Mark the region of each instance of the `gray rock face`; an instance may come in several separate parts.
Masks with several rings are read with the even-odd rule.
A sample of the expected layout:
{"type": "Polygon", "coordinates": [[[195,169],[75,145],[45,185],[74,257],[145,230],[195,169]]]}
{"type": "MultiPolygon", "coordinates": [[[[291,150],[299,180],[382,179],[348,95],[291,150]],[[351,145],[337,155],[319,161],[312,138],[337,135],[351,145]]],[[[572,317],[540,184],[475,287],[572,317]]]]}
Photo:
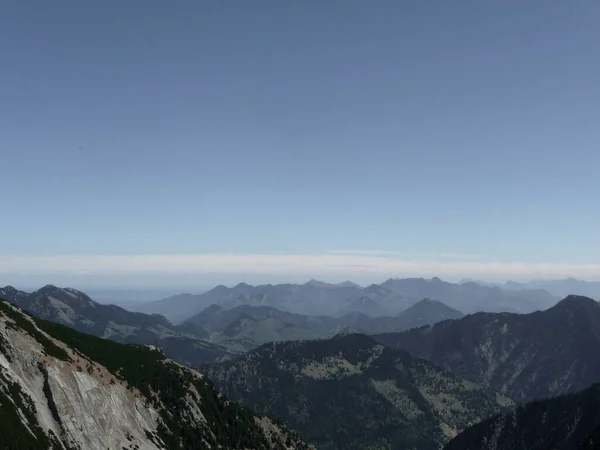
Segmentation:
{"type": "Polygon", "coordinates": [[[0,444],[5,448],[56,449],[167,449],[172,448],[205,449],[211,448],[310,449],[298,437],[267,419],[255,416],[247,410],[223,398],[204,375],[168,360],[160,350],[151,346],[127,346],[80,333],[58,325],[37,320],[5,302],[0,301],[0,409],[3,419],[0,423],[0,444]]]}
{"type": "Polygon", "coordinates": [[[144,398],[135,390],[131,390],[103,367],[58,343],[67,353],[71,360],[65,361],[47,356],[43,346],[32,336],[14,328],[9,318],[2,316],[0,320],[0,337],[3,347],[0,356],[0,370],[2,374],[0,389],[6,388],[6,382],[17,383],[24,397],[31,399],[36,412],[37,423],[24,423],[30,427],[36,425],[46,434],[53,433],[65,447],[92,449],[128,447],[132,442],[142,449],[160,448],[146,436],[146,430],[156,430],[159,424],[159,414],[155,409],[144,404],[144,398]]]}

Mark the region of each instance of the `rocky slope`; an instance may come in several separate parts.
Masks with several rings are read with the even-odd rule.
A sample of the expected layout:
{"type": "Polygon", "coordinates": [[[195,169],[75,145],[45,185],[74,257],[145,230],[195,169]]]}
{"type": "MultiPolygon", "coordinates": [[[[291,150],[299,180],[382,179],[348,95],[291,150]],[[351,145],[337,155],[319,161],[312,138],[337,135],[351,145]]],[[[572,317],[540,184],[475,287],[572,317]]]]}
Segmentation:
{"type": "Polygon", "coordinates": [[[82,332],[124,343],[149,344],[159,346],[165,350],[168,356],[184,364],[197,365],[221,359],[228,356],[228,352],[223,348],[210,343],[206,340],[208,333],[199,326],[178,327],[169,322],[165,317],[156,314],[150,315],[137,312],[131,312],[114,305],[106,305],[95,302],[85,294],[74,289],[57,287],[52,285],[48,285],[32,293],[27,293],[8,286],[0,290],[0,297],[14,304],[40,318],[63,324],[82,332]]]}
{"type": "Polygon", "coordinates": [[[415,356],[423,358],[464,378],[500,392],[516,400],[523,402],[581,390],[600,380],[600,359],[597,352],[600,347],[600,305],[592,299],[578,296],[569,296],[548,310],[524,315],[505,313],[477,313],[458,320],[446,321],[401,333],[377,335],[376,339],[382,344],[407,351],[415,356]]]}
{"type": "Polygon", "coordinates": [[[467,429],[445,446],[445,450],[512,450],[516,449],[539,450],[591,450],[600,448],[600,384],[596,384],[581,392],[527,404],[504,416],[499,415],[467,429]]]}
{"type": "Polygon", "coordinates": [[[437,449],[463,428],[495,414],[510,401],[440,369],[423,360],[411,357],[408,353],[384,347],[366,335],[350,334],[326,340],[288,342],[267,344],[234,361],[208,366],[205,371],[228,396],[263,414],[279,417],[289,426],[300,431],[306,440],[323,450],[338,449],[413,449],[424,450],[437,449]]]}
{"type": "Polygon", "coordinates": [[[83,334],[61,325],[33,318],[8,303],[0,301],[0,448],[21,449],[201,449],[227,448],[266,449],[309,449],[297,436],[266,418],[257,417],[241,406],[222,397],[204,375],[168,360],[161,351],[150,347],[125,345],[83,334]]]}

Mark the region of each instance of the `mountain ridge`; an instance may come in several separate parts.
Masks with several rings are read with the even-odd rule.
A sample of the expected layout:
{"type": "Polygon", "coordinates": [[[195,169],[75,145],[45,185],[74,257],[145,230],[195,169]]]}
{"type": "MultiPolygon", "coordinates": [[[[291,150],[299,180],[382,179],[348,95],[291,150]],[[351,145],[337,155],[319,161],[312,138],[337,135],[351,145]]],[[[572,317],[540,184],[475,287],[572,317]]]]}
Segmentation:
{"type": "Polygon", "coordinates": [[[592,299],[579,296],[569,296],[549,309],[528,314],[500,313],[475,313],[456,320],[444,321],[399,333],[388,333],[375,336],[379,343],[405,350],[416,356],[421,357],[466,379],[498,391],[518,401],[530,401],[580,390],[600,380],[600,361],[597,356],[596,348],[600,345],[600,305],[592,299]]]}
{"type": "Polygon", "coordinates": [[[218,304],[227,309],[245,304],[253,306],[271,306],[287,312],[308,315],[338,315],[354,301],[363,297],[371,299],[392,316],[404,310],[413,303],[424,298],[430,298],[440,301],[453,308],[468,313],[482,310],[489,311],[511,310],[515,312],[529,312],[547,307],[556,302],[557,298],[542,290],[536,291],[517,291],[496,286],[484,286],[471,282],[461,284],[449,283],[436,278],[429,280],[421,278],[409,278],[405,279],[389,279],[380,284],[374,284],[364,287],[351,283],[331,284],[313,281],[303,284],[272,284],[253,286],[243,283],[230,287],[220,285],[204,293],[195,295],[174,296],[141,306],[140,310],[147,313],[154,312],[163,314],[177,323],[193,316],[212,304],[218,304]]]}
{"type": "Polygon", "coordinates": [[[301,432],[305,440],[324,450],[380,448],[412,448],[423,450],[438,448],[459,430],[495,413],[512,404],[509,400],[491,391],[480,388],[405,352],[384,347],[371,338],[362,334],[350,333],[328,339],[272,343],[265,344],[232,361],[206,366],[206,373],[228,397],[239,401],[257,411],[279,417],[289,426],[301,432]]]}
{"type": "Polygon", "coordinates": [[[118,306],[97,303],[84,293],[71,288],[62,288],[52,285],[47,285],[31,293],[20,291],[10,286],[0,289],[0,297],[31,313],[37,317],[66,325],[81,332],[87,333],[122,343],[149,344],[162,347],[170,357],[182,363],[196,365],[231,356],[229,351],[205,340],[208,333],[199,327],[182,327],[173,325],[163,315],[132,312],[118,306]]]}
{"type": "Polygon", "coordinates": [[[351,312],[341,317],[319,316],[308,316],[286,312],[269,306],[259,306],[241,305],[231,309],[225,309],[218,305],[212,305],[182,324],[181,327],[191,323],[209,331],[211,341],[237,351],[249,350],[268,341],[283,341],[303,339],[328,338],[343,330],[351,330],[369,334],[379,333],[383,331],[400,331],[445,319],[463,317],[462,313],[446,306],[440,302],[429,300],[422,300],[395,316],[369,317],[359,312],[351,312]]]}
{"type": "Polygon", "coordinates": [[[551,280],[535,280],[527,282],[522,282],[508,281],[502,285],[504,288],[516,290],[544,290],[556,296],[565,297],[573,293],[600,300],[600,281],[587,281],[569,277],[570,278],[551,280]]]}

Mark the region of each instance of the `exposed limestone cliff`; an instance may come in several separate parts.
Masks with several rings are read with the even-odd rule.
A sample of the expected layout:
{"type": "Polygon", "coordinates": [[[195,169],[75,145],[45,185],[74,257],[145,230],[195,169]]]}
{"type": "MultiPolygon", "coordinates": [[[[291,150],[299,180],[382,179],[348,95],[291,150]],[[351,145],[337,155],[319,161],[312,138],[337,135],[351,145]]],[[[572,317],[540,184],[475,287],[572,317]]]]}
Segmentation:
{"type": "Polygon", "coordinates": [[[169,360],[156,348],[119,344],[82,334],[62,326],[32,318],[10,304],[0,301],[0,428],[11,427],[0,431],[0,448],[54,449],[133,449],[210,448],[303,449],[310,448],[295,435],[266,418],[259,418],[237,404],[226,400],[203,375],[169,360]]]}

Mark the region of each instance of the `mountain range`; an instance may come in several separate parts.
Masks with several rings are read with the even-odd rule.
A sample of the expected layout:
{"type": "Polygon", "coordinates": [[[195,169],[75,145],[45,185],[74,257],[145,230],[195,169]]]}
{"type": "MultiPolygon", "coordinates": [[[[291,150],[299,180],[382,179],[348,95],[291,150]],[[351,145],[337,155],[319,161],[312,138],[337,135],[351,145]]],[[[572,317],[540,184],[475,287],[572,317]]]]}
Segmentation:
{"type": "Polygon", "coordinates": [[[282,311],[272,307],[243,305],[227,310],[218,305],[213,305],[179,325],[175,325],[159,314],[147,314],[129,311],[114,305],[99,304],[83,293],[74,289],[48,285],[29,294],[9,286],[0,290],[0,296],[40,318],[63,324],[82,332],[124,343],[151,344],[162,348],[169,357],[183,364],[195,366],[228,358],[267,342],[330,337],[341,331],[358,331],[369,334],[403,330],[444,319],[462,317],[461,313],[435,301],[422,300],[396,316],[372,318],[356,311],[341,317],[318,316],[314,317],[282,311]]]}
{"type": "Polygon", "coordinates": [[[597,352],[600,347],[600,305],[590,298],[579,296],[569,296],[549,309],[528,314],[498,313],[476,313],[457,320],[449,320],[399,333],[391,333],[374,336],[376,340],[385,345],[407,351],[417,357],[421,357],[468,380],[495,390],[520,402],[530,401],[585,389],[593,383],[600,381],[600,359],[597,352]]]}
{"type": "Polygon", "coordinates": [[[405,449],[430,450],[439,448],[462,429],[499,412],[512,404],[511,400],[455,376],[407,353],[382,346],[369,336],[351,333],[324,340],[302,341],[266,344],[235,360],[211,365],[202,369],[227,396],[263,414],[279,417],[290,427],[299,431],[305,440],[324,450],[343,449],[405,449]]]}
{"type": "Polygon", "coordinates": [[[521,282],[507,281],[502,287],[506,289],[519,290],[525,290],[540,289],[545,290],[553,295],[563,298],[573,293],[600,300],[600,281],[586,281],[573,278],[568,278],[561,280],[537,280],[526,282],[521,282]]]}
{"type": "MultiPolygon", "coordinates": [[[[176,326],[162,315],[131,312],[117,306],[99,304],[80,291],[49,285],[30,293],[7,287],[0,290],[0,295],[41,321],[4,302],[0,302],[0,448],[232,448],[291,449],[308,447],[290,427],[320,449],[385,449],[408,448],[426,450],[449,448],[505,450],[519,448],[591,449],[600,447],[600,426],[598,416],[600,369],[600,304],[588,297],[571,295],[544,310],[521,314],[506,312],[479,312],[466,315],[435,299],[411,300],[422,292],[445,292],[450,300],[467,305],[485,292],[493,296],[509,291],[490,285],[479,291],[466,282],[458,285],[437,280],[409,279],[362,287],[348,282],[338,285],[312,281],[297,292],[320,292],[316,299],[339,297],[335,314],[314,316],[257,304],[256,288],[243,284],[241,297],[230,288],[217,288],[227,295],[176,326]],[[404,308],[395,315],[372,317],[359,310],[364,306],[374,315],[392,309],[390,300],[404,308]],[[246,406],[228,401],[218,392],[209,378],[228,396],[246,406]],[[202,367],[203,375],[177,363],[202,367]],[[282,421],[274,421],[254,415],[251,410],[282,421]],[[382,307],[373,313],[372,302],[382,307]]],[[[512,304],[524,292],[535,293],[526,301],[545,303],[543,291],[518,291],[502,300],[512,304]]],[[[265,287],[265,303],[278,302],[265,287]]]]}
{"type": "Polygon", "coordinates": [[[226,349],[206,341],[208,333],[200,327],[189,324],[182,326],[175,326],[163,316],[155,314],[150,315],[137,312],[131,312],[115,305],[104,305],[96,302],[82,292],[69,288],[60,288],[51,284],[29,294],[9,286],[0,289],[0,297],[43,319],[66,325],[76,330],[123,343],[150,344],[162,347],[169,357],[185,364],[197,365],[227,357],[229,353],[226,349]]]}
{"type": "Polygon", "coordinates": [[[10,304],[0,300],[0,447],[13,450],[84,449],[173,449],[178,448],[206,450],[215,448],[280,449],[310,449],[298,436],[267,418],[257,416],[239,404],[226,400],[202,374],[168,360],[161,351],[152,346],[125,345],[78,332],[65,326],[33,318],[10,304]]]}
{"type": "Polygon", "coordinates": [[[495,286],[486,286],[473,282],[458,284],[445,282],[439,279],[407,278],[409,279],[390,279],[382,283],[363,287],[348,282],[340,284],[329,284],[313,280],[304,284],[288,284],[252,286],[242,282],[234,287],[218,286],[202,294],[183,294],[138,306],[140,312],[162,314],[174,323],[179,323],[200,312],[211,305],[216,304],[226,309],[231,309],[241,305],[260,306],[268,306],[292,313],[315,316],[324,315],[339,317],[353,312],[359,312],[372,317],[382,315],[396,315],[423,298],[438,300],[455,309],[468,313],[479,311],[508,311],[524,313],[547,308],[559,300],[544,290],[523,289],[525,290],[505,289],[495,286]]]}
{"type": "Polygon", "coordinates": [[[522,313],[531,312],[540,309],[544,309],[555,303],[558,298],[541,289],[515,290],[483,285],[474,282],[450,283],[435,277],[431,279],[416,278],[396,279],[390,279],[381,284],[382,287],[402,295],[407,298],[429,298],[441,301],[449,306],[460,310],[466,313],[470,313],[482,311],[491,312],[500,312],[504,311],[522,313]]]}
{"type": "MultiPolygon", "coordinates": [[[[140,306],[139,310],[148,313],[161,313],[175,322],[179,322],[201,311],[212,304],[217,304],[227,310],[241,305],[260,306],[270,306],[285,311],[307,315],[336,315],[345,307],[357,298],[361,297],[362,287],[348,284],[336,285],[313,281],[303,284],[288,284],[252,286],[245,283],[241,283],[232,288],[220,285],[200,295],[183,294],[140,306]]],[[[399,304],[402,299],[392,293],[388,293],[393,297],[397,297],[399,304]]]]}
{"type": "Polygon", "coordinates": [[[272,307],[243,305],[227,310],[218,305],[212,305],[182,324],[180,328],[186,327],[192,324],[208,331],[212,342],[238,352],[246,351],[266,342],[321,338],[330,337],[342,331],[355,331],[367,334],[396,331],[401,331],[442,320],[463,317],[462,313],[446,306],[440,302],[424,299],[397,315],[386,317],[369,317],[359,312],[354,312],[341,317],[317,316],[309,316],[285,312],[272,307]]]}

